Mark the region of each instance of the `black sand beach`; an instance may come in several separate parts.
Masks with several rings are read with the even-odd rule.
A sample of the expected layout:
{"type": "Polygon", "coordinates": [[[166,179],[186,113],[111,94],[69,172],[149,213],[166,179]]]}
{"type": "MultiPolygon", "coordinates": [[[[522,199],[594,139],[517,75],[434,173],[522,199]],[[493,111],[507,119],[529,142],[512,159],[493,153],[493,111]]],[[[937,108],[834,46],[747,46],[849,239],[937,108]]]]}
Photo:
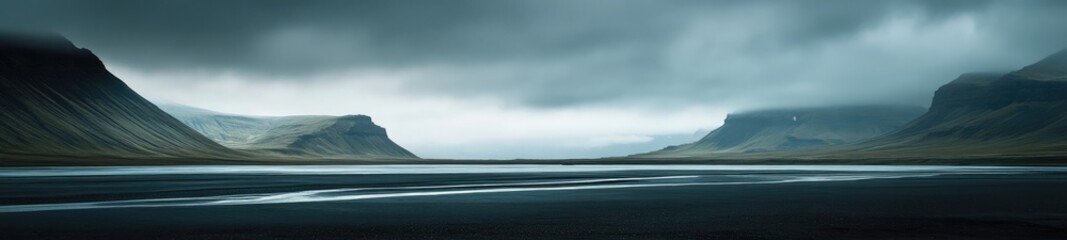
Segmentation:
{"type": "Polygon", "coordinates": [[[364,174],[343,174],[339,172],[253,172],[187,174],[141,173],[129,174],[83,174],[78,171],[0,171],[0,231],[5,239],[1060,239],[1067,238],[1067,176],[1067,170],[1055,168],[939,168],[897,169],[893,167],[825,169],[728,169],[608,169],[555,171],[568,166],[550,166],[550,172],[506,172],[500,171],[468,172],[431,171],[364,174]]]}

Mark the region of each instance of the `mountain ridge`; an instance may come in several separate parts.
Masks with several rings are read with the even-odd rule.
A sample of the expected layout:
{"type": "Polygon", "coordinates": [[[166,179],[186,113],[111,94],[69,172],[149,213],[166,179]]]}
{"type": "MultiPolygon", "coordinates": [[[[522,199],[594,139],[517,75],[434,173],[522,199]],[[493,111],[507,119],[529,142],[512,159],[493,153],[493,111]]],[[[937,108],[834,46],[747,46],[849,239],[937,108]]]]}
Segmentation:
{"type": "Polygon", "coordinates": [[[952,148],[970,149],[971,153],[1006,153],[1046,152],[1059,146],[1067,147],[1067,49],[1060,51],[1022,69],[1004,74],[964,74],[935,91],[930,110],[898,132],[872,141],[864,146],[873,149],[911,149],[929,152],[937,150],[948,151],[952,148]]]}
{"type": "Polygon", "coordinates": [[[817,108],[775,109],[736,113],[728,115],[722,126],[694,143],[668,147],[662,150],[639,156],[671,155],[694,155],[728,153],[735,154],[782,151],[855,142],[895,130],[922,113],[924,108],[914,107],[868,105],[870,106],[848,106],[817,108]]]}
{"type": "Polygon", "coordinates": [[[145,157],[233,158],[244,156],[213,142],[187,127],[146,100],[109,72],[101,61],[89,50],[77,47],[70,41],[57,34],[17,34],[0,32],[0,144],[0,153],[11,155],[84,156],[145,157]]]}

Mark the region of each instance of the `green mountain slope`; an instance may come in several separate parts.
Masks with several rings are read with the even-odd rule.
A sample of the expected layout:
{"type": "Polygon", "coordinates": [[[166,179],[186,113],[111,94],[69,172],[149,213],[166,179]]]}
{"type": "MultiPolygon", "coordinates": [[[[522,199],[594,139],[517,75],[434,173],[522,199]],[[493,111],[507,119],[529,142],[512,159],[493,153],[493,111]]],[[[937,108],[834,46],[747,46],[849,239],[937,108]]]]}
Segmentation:
{"type": "Polygon", "coordinates": [[[860,145],[870,151],[897,151],[910,155],[967,155],[1014,154],[1019,155],[1067,152],[1067,49],[1050,56],[1034,64],[1007,74],[965,74],[938,89],[929,111],[896,133],[872,140],[860,145]]]}

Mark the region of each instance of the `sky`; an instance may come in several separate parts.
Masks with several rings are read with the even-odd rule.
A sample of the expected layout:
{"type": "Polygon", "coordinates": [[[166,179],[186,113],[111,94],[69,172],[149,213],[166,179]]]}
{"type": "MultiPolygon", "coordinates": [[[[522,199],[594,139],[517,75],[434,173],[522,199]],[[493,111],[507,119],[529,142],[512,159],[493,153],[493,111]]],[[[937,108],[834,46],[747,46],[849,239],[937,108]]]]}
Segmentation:
{"type": "Polygon", "coordinates": [[[527,158],[580,158],[628,155],[692,141],[721,124],[727,113],[773,108],[881,104],[927,106],[937,88],[965,72],[1011,71],[1067,47],[1067,1],[878,1],[824,0],[802,1],[541,0],[238,1],[16,1],[0,0],[0,28],[56,32],[98,55],[109,69],[147,99],[245,115],[366,114],[386,129],[393,140],[423,158],[504,159],[527,158]]]}

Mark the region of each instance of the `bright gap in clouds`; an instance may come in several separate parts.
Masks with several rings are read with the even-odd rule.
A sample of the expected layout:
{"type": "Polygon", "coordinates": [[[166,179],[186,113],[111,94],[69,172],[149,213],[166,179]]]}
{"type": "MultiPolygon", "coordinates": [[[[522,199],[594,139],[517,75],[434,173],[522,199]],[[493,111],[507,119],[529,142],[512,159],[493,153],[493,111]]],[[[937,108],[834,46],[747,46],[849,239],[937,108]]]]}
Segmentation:
{"type": "MultiPolygon", "coordinates": [[[[447,89],[434,90],[433,86],[461,80],[479,80],[485,83],[553,85],[533,79],[499,82],[495,81],[540,74],[551,80],[554,72],[564,76],[585,71],[591,66],[614,65],[620,56],[575,56],[580,60],[561,65],[533,63],[519,67],[487,67],[472,69],[456,66],[383,70],[353,69],[322,72],[308,76],[258,75],[238,71],[140,70],[115,64],[108,67],[134,89],[151,100],[177,103],[221,112],[248,115],[332,115],[365,114],[387,129],[392,140],[423,158],[488,159],[539,158],[588,158],[629,155],[695,141],[702,135],[696,132],[719,127],[728,112],[762,108],[902,102],[906,104],[928,101],[935,88],[975,65],[999,65],[981,61],[997,49],[973,50],[989,44],[978,40],[973,20],[965,14],[931,24],[920,24],[922,16],[895,15],[866,31],[807,49],[763,56],[748,56],[742,50],[748,40],[726,41],[711,33],[690,30],[679,36],[678,44],[664,52],[678,69],[664,69],[662,79],[650,85],[649,91],[664,91],[663,86],[680,81],[691,83],[677,94],[660,96],[631,90],[618,92],[638,98],[615,102],[610,99],[588,104],[549,107],[517,104],[511,93],[523,93],[521,87],[504,85],[498,89],[472,86],[479,92],[461,95],[447,89]],[[705,101],[689,95],[695,89],[714,91],[705,101]],[[720,85],[703,86],[710,81],[720,85]],[[730,65],[703,64],[725,62],[730,65]]],[[[572,87],[603,92],[603,87],[613,83],[585,84],[572,87]]],[[[692,28],[699,29],[704,25],[696,24],[692,28]]]]}
{"type": "Polygon", "coordinates": [[[719,126],[729,110],[692,107],[667,112],[635,106],[590,106],[553,109],[520,107],[485,97],[458,98],[405,92],[402,87],[414,78],[424,77],[422,73],[346,72],[320,75],[300,81],[276,78],[266,82],[262,77],[231,73],[193,72],[142,72],[120,66],[108,66],[110,70],[137,92],[153,101],[180,104],[233,114],[271,116],[294,115],[334,115],[363,114],[371,116],[375,123],[386,128],[391,139],[423,158],[473,159],[560,158],[587,158],[619,156],[657,150],[666,146],[691,142],[699,139],[706,130],[719,126]]]}

